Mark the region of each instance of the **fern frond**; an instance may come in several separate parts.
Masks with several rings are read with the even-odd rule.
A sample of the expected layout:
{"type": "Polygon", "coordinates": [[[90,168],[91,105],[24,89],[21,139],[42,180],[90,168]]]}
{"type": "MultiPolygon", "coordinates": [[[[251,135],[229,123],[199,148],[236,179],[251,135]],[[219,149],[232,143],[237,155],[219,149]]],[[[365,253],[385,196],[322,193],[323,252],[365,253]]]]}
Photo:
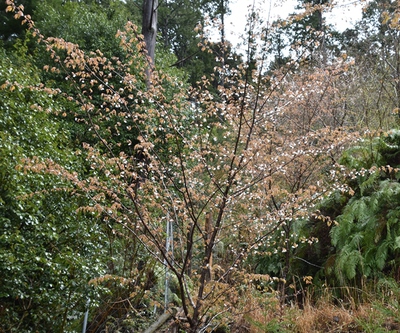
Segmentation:
{"type": "Polygon", "coordinates": [[[371,174],[370,172],[368,176],[364,176],[363,179],[360,179],[360,183],[359,185],[362,197],[363,196],[369,195],[374,192],[373,191],[377,189],[378,186],[377,181],[379,177],[379,172],[372,170],[371,174]]]}
{"type": "Polygon", "coordinates": [[[386,239],[379,245],[376,251],[375,258],[375,263],[378,270],[382,270],[384,268],[388,258],[388,253],[390,248],[394,246],[391,240],[386,239]]]}
{"type": "Polygon", "coordinates": [[[344,278],[350,280],[355,278],[357,271],[357,267],[362,268],[363,264],[363,258],[359,250],[354,249],[344,248],[340,253],[336,262],[335,272],[337,277],[344,282],[344,278]]]}

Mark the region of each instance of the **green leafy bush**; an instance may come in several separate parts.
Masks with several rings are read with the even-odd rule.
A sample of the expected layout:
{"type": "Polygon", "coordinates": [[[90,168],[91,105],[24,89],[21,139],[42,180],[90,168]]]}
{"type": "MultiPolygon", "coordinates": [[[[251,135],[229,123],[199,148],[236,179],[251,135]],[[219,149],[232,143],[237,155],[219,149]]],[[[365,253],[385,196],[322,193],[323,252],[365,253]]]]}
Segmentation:
{"type": "Polygon", "coordinates": [[[400,173],[398,169],[400,165],[400,132],[395,129],[378,137],[363,140],[344,152],[341,162],[347,175],[342,191],[334,191],[320,206],[317,216],[324,218],[312,218],[307,226],[311,236],[319,238],[319,243],[299,248],[297,255],[322,268],[318,270],[304,264],[297,267],[299,275],[311,274],[315,282],[319,281],[333,287],[339,287],[342,291],[351,286],[362,292],[363,288],[370,281],[384,277],[395,277],[399,266],[400,224],[400,173]]]}
{"type": "Polygon", "coordinates": [[[83,215],[76,210],[84,199],[75,193],[66,183],[51,175],[35,174],[24,170],[24,159],[31,158],[56,160],[70,170],[78,167],[79,158],[70,152],[67,132],[61,123],[54,121],[46,110],[62,107],[49,93],[39,89],[38,71],[30,64],[29,58],[22,55],[8,55],[2,52],[0,59],[0,230],[0,327],[7,332],[61,332],[76,331],[81,322],[88,298],[95,304],[99,298],[98,291],[89,286],[89,280],[105,272],[103,256],[105,252],[105,240],[96,216],[83,215]]]}

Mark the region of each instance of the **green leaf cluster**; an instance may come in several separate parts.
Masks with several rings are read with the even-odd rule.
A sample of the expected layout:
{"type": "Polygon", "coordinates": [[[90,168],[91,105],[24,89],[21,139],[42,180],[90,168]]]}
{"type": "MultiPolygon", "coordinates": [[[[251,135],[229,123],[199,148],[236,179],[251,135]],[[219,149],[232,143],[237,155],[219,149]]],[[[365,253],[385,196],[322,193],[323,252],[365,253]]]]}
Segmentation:
{"type": "Polygon", "coordinates": [[[137,23],[139,13],[132,12],[128,6],[123,2],[114,0],[104,4],[97,1],[71,1],[45,0],[38,3],[34,10],[33,17],[37,26],[45,37],[58,37],[79,45],[82,50],[87,51],[92,51],[101,50],[107,57],[120,56],[122,51],[119,45],[119,41],[114,37],[118,30],[123,28],[127,21],[130,20],[137,23]]]}
{"type": "Polygon", "coordinates": [[[90,279],[104,272],[104,260],[100,260],[105,253],[103,234],[96,218],[80,214],[75,210],[85,201],[64,182],[56,176],[32,173],[24,169],[26,159],[35,157],[40,160],[52,159],[72,170],[82,163],[70,151],[67,132],[60,122],[56,122],[49,114],[49,110],[62,107],[52,96],[39,88],[38,71],[31,63],[29,58],[16,54],[6,54],[2,49],[0,59],[0,229],[0,302],[1,306],[0,327],[8,332],[21,332],[44,331],[61,332],[76,331],[83,316],[87,299],[97,302],[99,292],[87,285],[90,279]]]}

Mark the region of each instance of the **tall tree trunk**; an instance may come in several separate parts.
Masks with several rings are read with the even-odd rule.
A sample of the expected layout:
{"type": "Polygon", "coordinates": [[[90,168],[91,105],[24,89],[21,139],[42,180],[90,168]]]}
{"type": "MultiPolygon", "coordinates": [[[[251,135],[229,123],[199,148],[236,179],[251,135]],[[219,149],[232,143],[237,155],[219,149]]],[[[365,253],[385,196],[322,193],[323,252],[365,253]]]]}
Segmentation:
{"type": "Polygon", "coordinates": [[[155,50],[157,30],[157,20],[158,0],[144,0],[143,3],[142,26],[142,32],[146,46],[149,58],[149,67],[147,70],[147,75],[148,83],[150,83],[152,66],[154,66],[155,56],[155,50]]]}

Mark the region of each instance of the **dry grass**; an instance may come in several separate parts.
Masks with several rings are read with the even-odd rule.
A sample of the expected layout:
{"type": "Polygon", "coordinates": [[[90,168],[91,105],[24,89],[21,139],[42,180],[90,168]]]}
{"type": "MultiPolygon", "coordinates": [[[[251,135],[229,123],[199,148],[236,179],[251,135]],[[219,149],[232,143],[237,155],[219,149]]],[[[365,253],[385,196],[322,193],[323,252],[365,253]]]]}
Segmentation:
{"type": "Polygon", "coordinates": [[[358,332],[357,327],[355,323],[354,312],[350,310],[325,302],[321,302],[316,306],[306,305],[303,310],[298,309],[299,314],[296,318],[296,332],[300,333],[321,332],[358,332]]]}
{"type": "Polygon", "coordinates": [[[290,333],[349,333],[400,332],[400,322],[398,310],[390,309],[386,303],[372,303],[360,305],[338,306],[328,299],[320,299],[315,305],[308,302],[302,307],[295,305],[290,305],[281,306],[279,301],[276,297],[269,295],[265,295],[261,298],[248,298],[247,308],[253,310],[238,317],[235,323],[231,328],[230,333],[290,333]]]}

